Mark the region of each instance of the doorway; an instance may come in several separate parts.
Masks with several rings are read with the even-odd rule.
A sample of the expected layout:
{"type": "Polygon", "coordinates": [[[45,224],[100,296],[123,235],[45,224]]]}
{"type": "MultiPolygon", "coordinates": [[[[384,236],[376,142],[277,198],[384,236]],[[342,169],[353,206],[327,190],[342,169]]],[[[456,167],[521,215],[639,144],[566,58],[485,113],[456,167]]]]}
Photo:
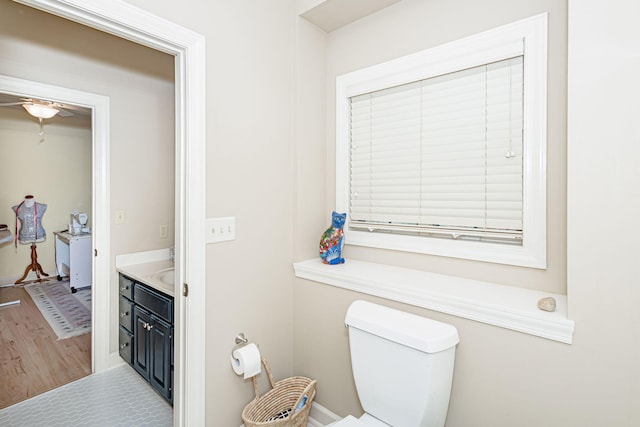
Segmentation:
{"type": "MultiPolygon", "coordinates": [[[[176,343],[175,360],[176,372],[174,409],[176,425],[204,425],[205,403],[204,373],[205,369],[205,240],[205,64],[205,44],[202,36],[122,2],[92,4],[79,0],[19,0],[24,4],[118,36],[124,39],[173,55],[175,59],[175,165],[176,179],[175,194],[176,297],[176,343]],[[189,285],[188,298],[186,290],[184,283],[189,285]]],[[[110,272],[108,256],[100,257],[100,248],[99,255],[95,262],[95,274],[109,277],[110,272]]],[[[96,241],[96,245],[108,249],[108,242],[96,241]]],[[[103,236],[109,236],[109,227],[106,221],[103,236]]],[[[108,191],[108,179],[103,182],[108,191]]],[[[101,130],[108,135],[108,129],[101,130]]]]}
{"type": "MultiPolygon", "coordinates": [[[[0,92],[20,98],[31,97],[50,100],[67,105],[74,105],[87,111],[90,122],[89,148],[88,165],[89,175],[88,196],[89,210],[92,214],[92,226],[93,246],[89,252],[109,254],[108,235],[108,207],[108,193],[105,194],[104,189],[108,189],[109,172],[107,168],[108,162],[108,111],[109,101],[106,97],[61,87],[30,81],[0,75],[0,92]]],[[[93,273],[91,291],[91,310],[92,318],[90,351],[91,355],[91,372],[98,372],[109,368],[109,296],[108,267],[102,259],[108,260],[108,256],[100,257],[92,257],[94,261],[91,269],[93,273]]],[[[47,129],[45,124],[43,141],[36,144],[54,144],[56,141],[47,141],[47,129]]],[[[54,230],[50,230],[50,248],[53,252],[54,230]]],[[[55,181],[55,177],[43,175],[38,179],[55,181]]],[[[65,221],[64,213],[58,212],[58,222],[65,221]]],[[[51,271],[49,274],[54,276],[63,273],[51,271]]],[[[56,162],[57,167],[64,167],[64,163],[56,162]]],[[[56,229],[67,228],[57,224],[56,229]]],[[[52,162],[49,157],[46,162],[52,162]]],[[[35,174],[36,170],[29,173],[35,174]]],[[[56,224],[55,220],[51,223],[56,224]]]]}
{"type": "Polygon", "coordinates": [[[91,110],[84,108],[64,109],[58,105],[59,117],[39,123],[26,107],[45,106],[30,99],[0,92],[0,145],[6,156],[16,160],[4,164],[0,172],[4,189],[0,198],[0,221],[11,225],[7,233],[16,235],[14,241],[4,243],[0,248],[0,277],[3,277],[0,302],[10,302],[1,312],[2,368],[4,381],[0,391],[0,407],[5,407],[75,380],[91,373],[91,293],[92,259],[91,234],[72,228],[73,236],[67,232],[70,211],[81,211],[92,218],[92,161],[91,110]],[[35,233],[29,234],[30,215],[38,212],[35,233]],[[73,252],[73,278],[69,277],[69,252],[73,252]],[[58,263],[59,257],[65,256],[62,246],[67,247],[67,259],[58,263]],[[58,267],[66,266],[68,271],[62,272],[58,267]]]}

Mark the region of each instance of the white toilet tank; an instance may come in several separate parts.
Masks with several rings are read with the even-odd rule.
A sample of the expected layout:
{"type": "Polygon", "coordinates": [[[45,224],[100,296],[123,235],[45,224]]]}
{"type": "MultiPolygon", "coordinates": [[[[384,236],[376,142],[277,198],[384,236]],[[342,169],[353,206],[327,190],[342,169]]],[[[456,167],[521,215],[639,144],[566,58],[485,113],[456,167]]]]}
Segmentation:
{"type": "Polygon", "coordinates": [[[349,329],[349,334],[352,368],[359,399],[366,413],[393,427],[443,427],[446,419],[452,383],[456,345],[459,341],[457,330],[451,325],[364,301],[355,301],[348,309],[345,322],[349,329]]]}

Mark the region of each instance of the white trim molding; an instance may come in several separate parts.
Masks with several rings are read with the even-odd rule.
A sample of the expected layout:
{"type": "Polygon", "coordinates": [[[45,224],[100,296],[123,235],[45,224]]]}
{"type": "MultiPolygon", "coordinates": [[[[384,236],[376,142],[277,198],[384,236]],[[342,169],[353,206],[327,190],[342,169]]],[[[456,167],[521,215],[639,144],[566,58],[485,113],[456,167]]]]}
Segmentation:
{"type": "Polygon", "coordinates": [[[567,318],[567,296],[502,285],[422,271],[355,260],[351,260],[339,265],[324,265],[319,258],[294,263],[296,277],[408,304],[472,320],[564,343],[571,344],[573,340],[574,322],[567,318]],[[538,299],[552,296],[556,301],[556,312],[543,311],[537,308],[538,299]]]}
{"type": "Polygon", "coordinates": [[[176,250],[175,353],[176,368],[174,386],[174,426],[205,425],[205,320],[205,227],[206,181],[205,98],[206,94],[205,45],[204,36],[122,1],[76,0],[13,0],[15,1],[163,52],[175,56],[176,199],[176,229],[175,246],[176,250]],[[190,284],[188,298],[183,295],[183,286],[186,282],[190,284]]]}
{"type": "Polygon", "coordinates": [[[501,244],[386,233],[377,233],[345,228],[345,244],[412,252],[543,269],[547,269],[546,248],[547,221],[546,215],[547,64],[547,29],[548,15],[544,13],[478,34],[338,76],[336,80],[336,211],[349,213],[350,201],[350,155],[351,151],[350,98],[355,96],[506,59],[524,54],[524,124],[523,141],[523,234],[522,245],[501,244]]]}

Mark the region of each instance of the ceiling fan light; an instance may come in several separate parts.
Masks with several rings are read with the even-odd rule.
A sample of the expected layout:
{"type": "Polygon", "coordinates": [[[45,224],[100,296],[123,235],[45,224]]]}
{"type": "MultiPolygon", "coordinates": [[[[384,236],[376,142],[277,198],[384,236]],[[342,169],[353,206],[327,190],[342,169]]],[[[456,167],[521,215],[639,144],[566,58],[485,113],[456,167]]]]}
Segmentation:
{"type": "Polygon", "coordinates": [[[27,111],[31,115],[37,118],[44,119],[48,119],[54,117],[60,111],[57,109],[46,105],[33,103],[34,104],[23,104],[23,106],[27,111]]]}

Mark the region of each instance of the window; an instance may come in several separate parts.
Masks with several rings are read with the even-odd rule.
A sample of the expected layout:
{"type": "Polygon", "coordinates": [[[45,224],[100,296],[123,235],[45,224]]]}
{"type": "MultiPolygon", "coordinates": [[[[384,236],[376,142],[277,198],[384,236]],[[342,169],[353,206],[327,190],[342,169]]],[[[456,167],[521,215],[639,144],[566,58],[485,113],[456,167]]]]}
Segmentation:
{"type": "Polygon", "coordinates": [[[337,209],[348,214],[345,229],[346,243],[539,268],[546,268],[546,15],[541,15],[465,39],[338,77],[337,84],[337,209]]]}

